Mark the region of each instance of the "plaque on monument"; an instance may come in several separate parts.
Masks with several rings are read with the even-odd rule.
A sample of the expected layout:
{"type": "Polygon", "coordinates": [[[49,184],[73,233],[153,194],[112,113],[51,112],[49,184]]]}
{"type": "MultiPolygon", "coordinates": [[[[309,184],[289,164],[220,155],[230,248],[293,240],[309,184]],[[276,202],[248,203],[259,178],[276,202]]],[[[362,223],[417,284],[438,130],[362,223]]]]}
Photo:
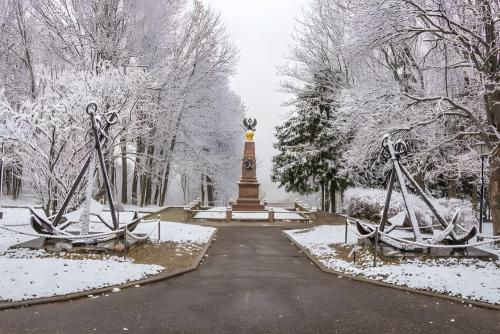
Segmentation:
{"type": "Polygon", "coordinates": [[[249,119],[244,119],[243,124],[246,130],[246,138],[242,163],[242,176],[238,184],[239,188],[239,195],[237,201],[233,204],[232,209],[234,211],[261,211],[265,209],[265,206],[261,204],[259,197],[259,190],[260,184],[257,179],[256,174],[255,143],[253,140],[255,128],[257,124],[256,119],[247,118],[249,119]]]}

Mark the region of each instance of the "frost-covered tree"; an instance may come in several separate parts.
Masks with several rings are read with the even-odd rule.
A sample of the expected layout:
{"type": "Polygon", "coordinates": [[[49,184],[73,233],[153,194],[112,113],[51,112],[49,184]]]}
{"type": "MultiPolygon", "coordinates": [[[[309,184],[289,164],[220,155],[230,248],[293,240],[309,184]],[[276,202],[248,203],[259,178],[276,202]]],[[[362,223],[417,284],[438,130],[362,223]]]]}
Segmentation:
{"type": "Polygon", "coordinates": [[[155,111],[144,116],[150,127],[148,135],[141,139],[141,143],[138,147],[140,153],[150,156],[145,158],[143,174],[140,181],[137,181],[142,191],[141,204],[147,204],[156,203],[163,206],[165,200],[171,175],[172,164],[178,152],[177,146],[185,128],[196,129],[196,122],[204,117],[204,113],[209,111],[213,92],[213,88],[220,76],[227,76],[232,73],[237,54],[235,49],[231,44],[220,22],[219,16],[203,6],[200,2],[195,1],[189,11],[181,13],[174,21],[179,28],[170,37],[174,40],[168,43],[169,52],[164,62],[157,68],[151,71],[151,85],[149,89],[149,111],[155,111]],[[154,160],[151,156],[159,158],[154,160]]]}
{"type": "MultiPolygon", "coordinates": [[[[416,177],[439,189],[444,181],[448,186],[446,193],[450,196],[456,196],[458,186],[466,184],[465,180],[477,180],[479,158],[471,151],[471,146],[480,141],[487,142],[493,149],[498,144],[498,137],[492,117],[492,99],[498,89],[498,23],[491,18],[498,14],[498,2],[484,1],[464,3],[460,1],[375,1],[369,3],[353,3],[350,11],[357,14],[350,24],[356,36],[352,47],[355,52],[353,57],[361,70],[353,91],[348,93],[354,100],[346,100],[345,104],[350,113],[346,113],[345,120],[350,119],[354,113],[359,117],[356,121],[365,120],[362,130],[356,132],[353,148],[348,153],[353,166],[366,165],[365,172],[374,164],[367,165],[365,161],[374,161],[381,151],[373,138],[380,140],[376,133],[383,131],[406,140],[412,149],[406,160],[416,177]],[[375,19],[372,14],[375,9],[378,14],[375,19]]],[[[495,184],[498,177],[494,176],[490,179],[493,203],[495,184]]],[[[468,189],[463,185],[460,192],[467,196],[468,189]]]]}
{"type": "MultiPolygon", "coordinates": [[[[117,112],[122,122],[113,127],[110,133],[106,153],[112,161],[112,153],[109,149],[116,143],[118,138],[123,131],[134,131],[128,123],[135,122],[131,117],[134,106],[134,96],[137,92],[135,85],[142,77],[142,73],[129,73],[127,77],[119,70],[109,69],[96,76],[84,71],[66,72],[34,101],[27,101],[21,105],[18,111],[13,110],[4,98],[1,118],[7,121],[1,133],[2,139],[16,149],[16,159],[23,170],[23,179],[26,186],[40,198],[46,211],[54,211],[69,189],[80,169],[81,161],[92,151],[93,143],[89,135],[90,120],[85,111],[87,101],[92,100],[111,111],[117,112]],[[103,99],[96,99],[99,95],[103,99]]],[[[77,205],[79,201],[78,195],[73,204],[77,205]]]]}
{"type": "Polygon", "coordinates": [[[349,138],[339,131],[338,115],[343,87],[348,86],[349,74],[343,48],[343,38],[344,34],[341,15],[338,21],[330,21],[331,15],[338,13],[340,9],[334,3],[316,1],[305,15],[304,19],[300,21],[293,37],[294,42],[289,55],[289,63],[278,71],[285,79],[282,83],[283,90],[293,96],[288,105],[295,106],[291,116],[286,119],[284,124],[276,128],[277,142],[275,146],[279,152],[273,159],[273,181],[277,182],[287,190],[305,194],[320,191],[322,208],[335,210],[335,192],[343,189],[348,179],[340,174],[342,163],[342,152],[349,138]]]}
{"type": "MultiPolygon", "coordinates": [[[[298,27],[294,40],[300,47],[292,46],[293,58],[285,74],[290,74],[299,83],[312,76],[316,69],[315,64],[333,64],[347,78],[343,81],[337,129],[346,138],[343,175],[356,184],[384,184],[388,176],[387,162],[382,159],[380,143],[384,133],[406,140],[410,149],[405,161],[416,178],[427,185],[429,191],[454,196],[469,196],[477,185],[478,159],[470,147],[479,142],[485,142],[492,148],[496,148],[499,140],[495,109],[498,105],[499,85],[498,21],[499,3],[491,0],[477,1],[378,0],[372,1],[314,0],[298,27]]],[[[496,149],[492,156],[490,185],[492,206],[499,207],[498,196],[497,153],[496,149]]]]}
{"type": "MultiPolygon", "coordinates": [[[[88,142],[78,142],[88,129],[84,109],[88,102],[97,102],[100,111],[117,111],[121,120],[113,128],[105,156],[116,199],[141,205],[164,205],[170,180],[178,175],[195,176],[184,171],[191,170],[203,174],[212,186],[214,199],[230,196],[223,191],[225,183],[238,181],[232,170],[233,165],[226,157],[241,145],[230,140],[224,147],[209,138],[232,138],[235,128],[239,126],[244,110],[242,103],[227,86],[227,78],[232,74],[237,58],[237,51],[230,42],[218,15],[198,1],[177,0],[139,1],[118,0],[90,1],[11,0],[2,3],[0,20],[0,83],[3,93],[1,137],[10,156],[8,167],[14,169],[9,173],[23,180],[24,190],[36,192],[47,211],[56,209],[79,165],[88,150],[88,142]],[[200,169],[202,160],[211,168],[200,169]]],[[[93,196],[105,200],[105,193],[98,180],[93,196]]]]}
{"type": "Polygon", "coordinates": [[[240,99],[230,90],[227,78],[221,75],[208,96],[208,102],[201,113],[196,110],[192,110],[185,115],[188,121],[181,127],[175,153],[177,158],[173,169],[184,176],[185,191],[195,195],[194,197],[206,200],[206,204],[213,204],[217,198],[220,202],[225,203],[237,194],[236,182],[240,176],[240,161],[237,157],[241,155],[243,148],[241,122],[244,116],[245,108],[240,99]]]}

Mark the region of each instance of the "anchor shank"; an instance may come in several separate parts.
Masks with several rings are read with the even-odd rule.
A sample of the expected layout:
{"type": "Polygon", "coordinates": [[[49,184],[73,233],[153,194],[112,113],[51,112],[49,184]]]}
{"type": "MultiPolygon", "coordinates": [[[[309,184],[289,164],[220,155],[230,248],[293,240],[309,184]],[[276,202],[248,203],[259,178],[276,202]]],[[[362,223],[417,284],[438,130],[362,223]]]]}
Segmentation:
{"type": "Polygon", "coordinates": [[[396,175],[394,167],[391,172],[387,195],[385,204],[383,214],[381,218],[379,229],[382,233],[384,231],[388,216],[388,209],[389,211],[391,197],[394,186],[396,175]]]}
{"type": "Polygon", "coordinates": [[[408,191],[406,187],[405,182],[401,168],[400,162],[397,156],[392,142],[388,136],[387,138],[387,147],[390,153],[393,164],[393,167],[396,173],[401,190],[402,195],[409,217],[412,227],[413,231],[416,241],[422,241],[422,238],[418,224],[415,214],[413,206],[409,201],[408,191]]]}
{"type": "Polygon", "coordinates": [[[114,205],[113,197],[107,172],[102,151],[96,124],[95,116],[92,112],[91,116],[92,128],[95,140],[95,145],[97,152],[97,154],[105,185],[106,191],[108,198],[111,216],[115,230],[119,229],[119,226],[114,205]]]}
{"type": "Polygon", "coordinates": [[[64,200],[64,201],[52,222],[53,226],[57,226],[65,211],[72,197],[76,191],[88,168],[91,160],[91,159],[90,155],[85,162],[83,166],[68,193],[64,200]]]}
{"type": "Polygon", "coordinates": [[[439,213],[430,200],[418,184],[411,176],[404,166],[401,166],[401,169],[404,174],[410,181],[415,188],[417,192],[421,197],[422,199],[427,205],[443,227],[446,228],[448,225],[441,215],[439,213]]]}
{"type": "MultiPolygon", "coordinates": [[[[68,206],[71,199],[78,188],[90,164],[92,157],[91,153],[84,163],[82,167],[73,184],[65,198],[63,203],[59,209],[55,217],[52,222],[53,226],[57,226],[65,211],[68,206]]],[[[106,140],[106,137],[101,134],[98,138],[99,142],[103,141],[103,144],[106,140]]],[[[105,133],[109,128],[110,124],[106,124],[104,128],[105,133]]],[[[95,119],[93,118],[93,127],[95,124],[95,119]]]]}

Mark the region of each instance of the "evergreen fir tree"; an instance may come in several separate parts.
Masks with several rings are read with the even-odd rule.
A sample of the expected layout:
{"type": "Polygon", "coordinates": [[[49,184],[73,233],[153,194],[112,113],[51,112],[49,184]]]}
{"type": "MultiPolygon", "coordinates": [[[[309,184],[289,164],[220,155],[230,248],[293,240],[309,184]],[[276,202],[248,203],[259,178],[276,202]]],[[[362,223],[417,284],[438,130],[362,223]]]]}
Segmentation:
{"type": "Polygon", "coordinates": [[[322,190],[323,196],[330,196],[333,200],[333,192],[336,188],[344,186],[344,182],[337,177],[341,157],[340,150],[339,138],[336,138],[333,126],[335,117],[335,112],[338,108],[338,93],[334,90],[337,85],[332,83],[332,72],[323,71],[315,75],[313,84],[305,86],[295,102],[295,109],[291,116],[281,125],[276,128],[275,136],[278,142],[273,146],[278,150],[278,154],[273,157],[273,168],[271,178],[287,191],[292,191],[301,194],[310,194],[322,190]]]}

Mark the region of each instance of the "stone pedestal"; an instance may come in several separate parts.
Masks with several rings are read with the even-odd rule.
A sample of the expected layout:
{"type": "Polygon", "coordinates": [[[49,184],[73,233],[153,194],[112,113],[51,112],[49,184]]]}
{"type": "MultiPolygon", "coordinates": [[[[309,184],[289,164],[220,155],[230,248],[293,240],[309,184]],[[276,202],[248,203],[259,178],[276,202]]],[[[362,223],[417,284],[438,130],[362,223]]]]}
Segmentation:
{"type": "Polygon", "coordinates": [[[259,190],[260,184],[256,177],[255,145],[255,142],[246,140],[245,144],[244,153],[242,164],[242,176],[238,184],[239,188],[239,195],[237,201],[232,206],[232,211],[261,211],[265,209],[265,206],[261,204],[259,197],[259,190]]]}

